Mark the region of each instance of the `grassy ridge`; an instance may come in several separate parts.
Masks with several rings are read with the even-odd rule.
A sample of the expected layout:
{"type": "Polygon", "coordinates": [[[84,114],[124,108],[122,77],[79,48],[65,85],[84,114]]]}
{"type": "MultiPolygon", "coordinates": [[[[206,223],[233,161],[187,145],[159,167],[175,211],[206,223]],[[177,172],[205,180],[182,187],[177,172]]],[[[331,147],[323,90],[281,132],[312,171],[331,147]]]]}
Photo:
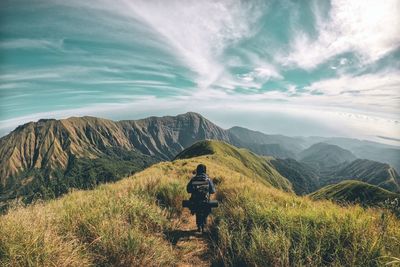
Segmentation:
{"type": "Polygon", "coordinates": [[[176,156],[176,159],[184,159],[196,157],[204,155],[218,155],[214,157],[217,162],[224,166],[228,167],[249,177],[255,178],[266,184],[288,192],[293,192],[291,183],[277,171],[271,163],[272,157],[265,157],[257,155],[248,150],[235,147],[222,141],[209,140],[207,141],[201,141],[196,143],[176,156]]]}
{"type": "Polygon", "coordinates": [[[8,266],[47,265],[67,266],[112,265],[126,266],[137,265],[145,266],[176,265],[179,261],[180,256],[169,241],[165,233],[174,228],[174,218],[179,218],[181,210],[181,200],[188,197],[184,190],[193,169],[201,162],[207,165],[210,176],[214,178],[218,190],[217,197],[222,204],[214,214],[212,229],[215,252],[214,262],[231,266],[297,266],[301,265],[316,266],[326,265],[337,266],[376,266],[392,260],[389,256],[400,258],[400,221],[390,214],[376,209],[364,209],[358,206],[340,207],[328,201],[313,201],[306,197],[300,197],[276,189],[256,178],[252,169],[246,169],[249,176],[233,168],[234,164],[224,165],[228,158],[216,154],[157,164],[131,177],[113,184],[103,185],[93,191],[76,191],[60,199],[24,208],[17,208],[0,218],[0,265],[8,266]]]}
{"type": "Polygon", "coordinates": [[[347,180],[336,184],[328,185],[311,194],[310,193],[310,197],[317,200],[320,199],[330,199],[339,202],[353,202],[365,204],[370,205],[376,205],[387,200],[395,199],[396,198],[400,198],[400,195],[370,184],[359,181],[353,180],[347,180]]]}

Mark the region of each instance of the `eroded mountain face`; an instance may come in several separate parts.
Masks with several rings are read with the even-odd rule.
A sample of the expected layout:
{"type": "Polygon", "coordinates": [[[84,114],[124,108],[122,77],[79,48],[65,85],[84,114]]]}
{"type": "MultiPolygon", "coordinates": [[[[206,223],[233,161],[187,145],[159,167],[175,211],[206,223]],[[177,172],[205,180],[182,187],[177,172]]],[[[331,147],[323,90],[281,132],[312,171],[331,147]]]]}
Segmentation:
{"type": "MultiPolygon", "coordinates": [[[[295,191],[300,194],[306,194],[324,185],[346,179],[356,179],[368,182],[398,192],[399,177],[395,170],[387,164],[379,164],[371,161],[353,162],[356,158],[352,152],[336,145],[323,143],[318,143],[311,146],[301,138],[278,135],[269,135],[239,127],[234,127],[228,130],[223,129],[196,113],[190,112],[176,116],[154,117],[138,120],[114,121],[92,117],[75,117],[59,120],[41,120],[20,126],[8,135],[0,139],[0,202],[20,196],[29,196],[27,202],[37,197],[47,196],[52,197],[68,192],[69,188],[92,188],[100,183],[115,181],[127,175],[141,170],[156,162],[172,159],[183,150],[199,140],[212,139],[223,141],[238,147],[246,148],[259,155],[276,157],[271,163],[278,171],[291,182],[295,191]],[[370,170],[375,169],[372,176],[366,174],[365,170],[370,170]]],[[[371,149],[370,142],[367,147],[371,149]]]]}

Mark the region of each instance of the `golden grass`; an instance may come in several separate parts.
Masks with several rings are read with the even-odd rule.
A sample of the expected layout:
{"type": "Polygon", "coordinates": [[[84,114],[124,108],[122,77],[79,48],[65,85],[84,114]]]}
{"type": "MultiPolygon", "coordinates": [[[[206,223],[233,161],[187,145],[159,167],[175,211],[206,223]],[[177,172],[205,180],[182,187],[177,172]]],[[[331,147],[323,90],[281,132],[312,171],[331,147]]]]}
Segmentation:
{"type": "Polygon", "coordinates": [[[0,217],[0,266],[89,266],[94,265],[113,266],[173,266],[179,264],[180,256],[177,250],[168,240],[165,233],[174,228],[173,218],[181,216],[181,200],[188,197],[185,188],[192,171],[198,163],[204,163],[217,186],[217,198],[222,203],[215,212],[211,231],[213,235],[214,263],[229,266],[378,266],[400,257],[400,222],[392,215],[377,209],[364,209],[358,206],[342,207],[328,201],[313,201],[307,197],[301,197],[278,190],[262,182],[252,170],[248,169],[243,173],[237,167],[227,164],[229,157],[214,155],[157,164],[135,175],[114,184],[103,185],[92,191],[75,191],[60,199],[23,208],[17,208],[0,217]]]}

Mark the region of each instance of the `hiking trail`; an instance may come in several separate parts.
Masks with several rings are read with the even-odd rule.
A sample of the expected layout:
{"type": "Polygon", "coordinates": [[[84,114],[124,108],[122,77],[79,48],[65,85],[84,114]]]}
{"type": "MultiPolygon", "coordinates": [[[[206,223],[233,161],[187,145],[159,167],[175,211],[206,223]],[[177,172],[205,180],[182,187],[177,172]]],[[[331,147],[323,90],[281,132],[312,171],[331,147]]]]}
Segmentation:
{"type": "MultiPolygon", "coordinates": [[[[212,257],[211,250],[211,239],[208,227],[205,233],[197,232],[196,220],[194,215],[191,215],[189,209],[184,209],[181,216],[177,220],[175,229],[169,233],[170,238],[169,238],[172,244],[179,255],[180,261],[177,265],[179,267],[196,266],[203,267],[207,266],[211,266],[211,261],[212,257]]],[[[208,218],[208,225],[210,225],[210,218],[208,218]]]]}

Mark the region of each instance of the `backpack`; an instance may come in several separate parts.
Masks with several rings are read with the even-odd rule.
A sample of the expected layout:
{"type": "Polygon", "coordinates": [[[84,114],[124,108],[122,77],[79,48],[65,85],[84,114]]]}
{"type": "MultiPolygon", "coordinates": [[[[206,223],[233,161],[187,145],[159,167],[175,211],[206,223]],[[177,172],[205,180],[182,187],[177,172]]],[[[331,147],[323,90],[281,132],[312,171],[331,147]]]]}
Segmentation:
{"type": "Polygon", "coordinates": [[[192,183],[192,187],[193,191],[192,192],[192,196],[195,200],[199,201],[203,201],[208,200],[209,192],[209,181],[207,180],[193,180],[192,183]]]}

